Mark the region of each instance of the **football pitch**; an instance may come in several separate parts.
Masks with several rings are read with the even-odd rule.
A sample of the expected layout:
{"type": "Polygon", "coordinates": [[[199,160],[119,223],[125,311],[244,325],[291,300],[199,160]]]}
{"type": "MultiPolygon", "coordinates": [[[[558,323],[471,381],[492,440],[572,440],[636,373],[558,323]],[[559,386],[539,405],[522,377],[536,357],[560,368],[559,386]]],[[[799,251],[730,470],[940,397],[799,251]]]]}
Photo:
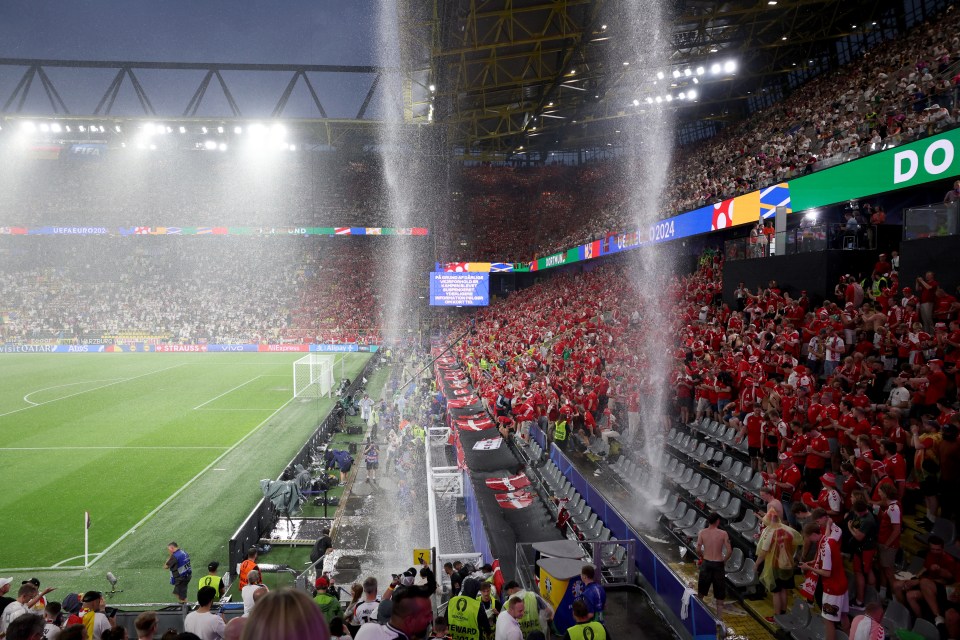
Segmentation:
{"type": "MultiPolygon", "coordinates": [[[[304,354],[231,353],[177,354],[122,354],[3,354],[0,359],[0,465],[7,490],[0,494],[0,521],[7,525],[0,555],[0,575],[22,580],[35,575],[46,585],[73,590],[106,589],[105,571],[121,576],[126,601],[169,601],[171,597],[161,566],[167,554],[165,544],[174,539],[190,553],[199,576],[210,559],[227,566],[227,540],[261,497],[259,479],[276,477],[332,407],[331,399],[292,399],[292,362],[304,354]],[[91,513],[89,535],[90,567],[84,570],[84,511],[91,513]]],[[[337,354],[335,377],[356,378],[370,354],[337,354]]]]}

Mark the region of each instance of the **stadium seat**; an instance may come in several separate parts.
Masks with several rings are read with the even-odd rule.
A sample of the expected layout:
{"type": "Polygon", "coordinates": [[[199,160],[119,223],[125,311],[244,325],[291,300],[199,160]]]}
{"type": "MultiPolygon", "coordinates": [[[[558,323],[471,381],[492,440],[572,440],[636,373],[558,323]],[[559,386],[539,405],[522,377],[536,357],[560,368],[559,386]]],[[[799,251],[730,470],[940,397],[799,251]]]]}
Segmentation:
{"type": "MultiPolygon", "coordinates": [[[[670,479],[679,484],[679,483],[683,478],[688,469],[685,464],[681,463],[669,474],[668,474],[670,479]]],[[[693,471],[690,469],[690,473],[692,476],[693,471]]]]}
{"type": "Polygon", "coordinates": [[[882,624],[888,635],[894,635],[897,629],[910,629],[911,614],[909,610],[896,599],[890,601],[884,613],[882,624]]]}
{"type": "Polygon", "coordinates": [[[746,535],[750,531],[751,531],[757,526],[758,522],[755,512],[748,508],[742,521],[731,523],[730,528],[742,535],[746,535]]]}
{"type": "Polygon", "coordinates": [[[674,481],[678,486],[682,487],[691,480],[694,476],[694,471],[692,468],[686,467],[681,476],[675,477],[674,481]]]}
{"type": "Polygon", "coordinates": [[[707,492],[699,498],[706,506],[718,499],[721,491],[720,486],[712,483],[710,483],[707,492]]]}
{"type": "Polygon", "coordinates": [[[740,487],[745,488],[753,481],[754,473],[753,469],[745,465],[740,474],[735,481],[740,487]]]}
{"type": "Polygon", "coordinates": [[[609,541],[612,534],[610,530],[604,526],[601,529],[598,539],[602,541],[609,541]]]}
{"type": "Polygon", "coordinates": [[[719,511],[725,509],[729,504],[732,498],[730,492],[723,490],[719,494],[714,500],[706,500],[706,506],[712,511],[719,511]]]}
{"type": "Polygon", "coordinates": [[[950,545],[956,541],[956,526],[955,522],[946,518],[938,518],[934,524],[932,530],[928,533],[920,533],[916,534],[916,540],[922,544],[927,545],[930,535],[935,535],[944,540],[945,545],[950,545]]]}
{"type": "Polygon", "coordinates": [[[730,574],[738,572],[742,567],[744,560],[744,552],[738,547],[734,547],[730,557],[726,561],[724,569],[726,574],[730,574]]]}
{"type": "Polygon", "coordinates": [[[733,462],[733,463],[730,469],[725,475],[726,478],[732,481],[735,481],[742,471],[744,466],[743,462],[737,460],[733,462]]]}
{"type": "Polygon", "coordinates": [[[734,461],[732,457],[728,455],[724,455],[720,464],[717,470],[719,474],[723,475],[727,475],[734,463],[734,461]]]}
{"type": "Polygon", "coordinates": [[[747,483],[743,485],[743,488],[747,490],[755,493],[759,491],[763,486],[763,478],[760,473],[756,473],[747,483]]]}
{"type": "Polygon", "coordinates": [[[665,442],[668,443],[673,443],[678,436],[680,432],[674,427],[668,433],[665,442]]]}
{"type": "Polygon", "coordinates": [[[662,514],[670,513],[676,509],[679,502],[679,497],[674,493],[668,493],[666,500],[661,504],[657,506],[657,510],[662,514]]]}
{"type": "Polygon", "coordinates": [[[743,565],[739,571],[733,574],[727,576],[728,581],[736,587],[742,590],[754,584],[757,578],[755,568],[755,561],[752,557],[744,560],[743,565]]]}
{"type": "Polygon", "coordinates": [[[587,526],[591,519],[597,517],[597,515],[585,502],[583,507],[576,516],[571,515],[571,520],[580,528],[587,526]]]}
{"type": "Polygon", "coordinates": [[[699,487],[704,481],[709,482],[709,480],[699,473],[691,473],[690,479],[686,482],[680,484],[681,488],[687,492],[690,493],[699,487]]]}
{"type": "Polygon", "coordinates": [[[923,636],[925,640],[941,640],[941,636],[936,626],[927,620],[926,619],[918,618],[915,622],[912,631],[917,634],[923,636]]]}
{"type": "Polygon", "coordinates": [[[692,526],[696,521],[697,517],[697,513],[695,509],[689,508],[681,519],[673,524],[674,530],[682,530],[692,526]]]}
{"type": "MultiPolygon", "coordinates": [[[[807,627],[811,620],[811,616],[810,605],[800,597],[793,597],[793,605],[787,613],[774,615],[774,618],[777,624],[786,631],[789,632],[807,627]]],[[[817,622],[820,622],[818,618],[817,622]]]]}
{"type": "Polygon", "coordinates": [[[681,520],[686,514],[690,507],[684,502],[679,502],[676,508],[672,512],[665,514],[665,518],[671,522],[676,522],[681,520]]]}
{"type": "Polygon", "coordinates": [[[729,522],[735,520],[740,514],[741,505],[742,505],[740,498],[733,497],[725,508],[718,510],[717,513],[724,519],[729,522]]]}
{"type": "Polygon", "coordinates": [[[700,532],[707,527],[707,522],[706,517],[700,516],[702,517],[697,518],[693,525],[685,528],[682,531],[683,536],[688,539],[696,539],[700,532]]]}
{"type": "Polygon", "coordinates": [[[710,491],[712,484],[708,478],[703,477],[701,483],[690,492],[691,499],[703,501],[704,498],[710,491]]]}
{"type": "Polygon", "coordinates": [[[699,460],[702,460],[706,452],[707,446],[705,442],[700,442],[696,447],[691,454],[692,457],[699,460]]]}
{"type": "Polygon", "coordinates": [[[679,461],[673,457],[669,457],[669,458],[663,470],[664,475],[668,475],[678,467],[679,461]]]}

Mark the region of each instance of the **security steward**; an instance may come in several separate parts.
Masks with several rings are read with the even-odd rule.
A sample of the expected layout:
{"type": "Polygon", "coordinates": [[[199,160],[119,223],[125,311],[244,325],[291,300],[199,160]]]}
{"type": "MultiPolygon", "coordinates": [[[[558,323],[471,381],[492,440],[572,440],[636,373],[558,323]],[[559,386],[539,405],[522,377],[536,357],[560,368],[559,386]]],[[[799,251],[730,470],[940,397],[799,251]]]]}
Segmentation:
{"type": "Polygon", "coordinates": [[[555,423],[553,439],[554,443],[563,451],[566,447],[568,431],[567,426],[567,420],[563,418],[559,418],[555,423]]]}
{"type": "Polygon", "coordinates": [[[187,586],[192,576],[192,572],[189,555],[178,546],[177,542],[170,542],[167,547],[170,554],[163,566],[171,572],[170,583],[174,587],[173,592],[181,605],[187,603],[187,586]]]}
{"type": "Polygon", "coordinates": [[[602,624],[591,619],[591,615],[584,601],[580,600],[575,600],[572,605],[572,614],[576,624],[568,628],[565,636],[565,640],[610,640],[610,635],[602,624]]]}
{"type": "Polygon", "coordinates": [[[487,616],[478,599],[463,595],[458,595],[449,600],[447,610],[448,632],[453,640],[485,640],[493,633],[487,616]]]}
{"type": "Polygon", "coordinates": [[[198,584],[198,590],[208,586],[214,588],[216,592],[216,597],[218,600],[224,596],[224,586],[222,578],[217,573],[219,567],[219,563],[215,561],[208,564],[208,574],[200,578],[198,584]]]}

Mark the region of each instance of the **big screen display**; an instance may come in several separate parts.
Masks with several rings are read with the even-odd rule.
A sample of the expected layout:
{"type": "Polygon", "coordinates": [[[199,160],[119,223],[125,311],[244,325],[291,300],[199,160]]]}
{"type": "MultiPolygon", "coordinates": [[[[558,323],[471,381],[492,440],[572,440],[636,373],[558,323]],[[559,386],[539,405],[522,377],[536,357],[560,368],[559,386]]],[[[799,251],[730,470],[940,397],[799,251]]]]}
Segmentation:
{"type": "Polygon", "coordinates": [[[485,306],[489,304],[489,273],[479,272],[430,272],[430,305],[435,306],[485,306]]]}

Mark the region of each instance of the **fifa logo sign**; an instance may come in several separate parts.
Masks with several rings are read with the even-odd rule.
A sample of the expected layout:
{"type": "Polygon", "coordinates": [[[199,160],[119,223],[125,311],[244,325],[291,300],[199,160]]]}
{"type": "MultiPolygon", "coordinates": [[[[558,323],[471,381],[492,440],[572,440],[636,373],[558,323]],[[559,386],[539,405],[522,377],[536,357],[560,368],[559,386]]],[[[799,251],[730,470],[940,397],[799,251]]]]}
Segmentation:
{"type": "Polygon", "coordinates": [[[942,138],[930,144],[923,152],[921,158],[917,151],[907,150],[895,153],[893,157],[893,183],[898,184],[912,180],[922,168],[921,177],[927,176],[931,177],[939,175],[948,171],[952,165],[955,155],[954,147],[951,141],[942,138]]]}

